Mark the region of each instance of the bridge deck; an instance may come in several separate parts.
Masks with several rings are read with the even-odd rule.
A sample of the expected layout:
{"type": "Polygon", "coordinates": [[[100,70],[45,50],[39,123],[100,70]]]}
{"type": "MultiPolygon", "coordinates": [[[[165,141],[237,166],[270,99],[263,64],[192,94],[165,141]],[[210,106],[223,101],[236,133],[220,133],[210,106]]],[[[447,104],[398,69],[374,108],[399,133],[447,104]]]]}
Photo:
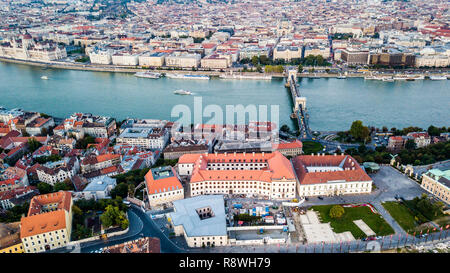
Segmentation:
{"type": "Polygon", "coordinates": [[[298,126],[300,133],[300,138],[303,139],[309,139],[311,138],[311,134],[308,122],[308,118],[306,114],[306,109],[307,108],[303,109],[303,105],[296,105],[296,98],[297,98],[301,97],[296,80],[292,74],[289,80],[289,86],[291,93],[294,105],[294,112],[296,115],[298,126]]]}

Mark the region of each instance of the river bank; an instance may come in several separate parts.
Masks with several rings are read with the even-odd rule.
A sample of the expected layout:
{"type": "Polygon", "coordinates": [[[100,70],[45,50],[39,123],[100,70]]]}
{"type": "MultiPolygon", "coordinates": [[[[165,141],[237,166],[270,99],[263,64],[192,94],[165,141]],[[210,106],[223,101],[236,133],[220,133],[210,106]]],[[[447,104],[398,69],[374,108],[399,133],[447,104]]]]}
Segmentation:
{"type": "MultiPolygon", "coordinates": [[[[128,67],[112,65],[99,65],[63,62],[43,62],[28,60],[23,60],[1,57],[0,58],[0,62],[4,62],[41,67],[45,68],[75,70],[101,72],[124,73],[134,73],[146,70],[146,67],[128,67]]],[[[195,70],[197,71],[183,69],[178,70],[162,69],[154,69],[153,71],[161,73],[166,73],[202,75],[207,75],[213,77],[217,77],[228,74],[231,72],[247,76],[269,75],[275,78],[282,78],[286,77],[286,73],[270,73],[248,72],[238,72],[236,68],[228,68],[221,71],[195,70]]],[[[336,73],[322,73],[314,72],[312,73],[298,73],[298,78],[341,78],[343,75],[336,73]]],[[[369,76],[374,71],[366,71],[368,72],[348,73],[344,77],[353,78],[363,78],[369,76]]],[[[397,74],[389,73],[384,72],[383,76],[394,76],[397,74]]],[[[418,76],[426,76],[425,72],[420,74],[415,74],[418,76]]],[[[436,73],[435,75],[445,76],[445,73],[436,73]]]]}

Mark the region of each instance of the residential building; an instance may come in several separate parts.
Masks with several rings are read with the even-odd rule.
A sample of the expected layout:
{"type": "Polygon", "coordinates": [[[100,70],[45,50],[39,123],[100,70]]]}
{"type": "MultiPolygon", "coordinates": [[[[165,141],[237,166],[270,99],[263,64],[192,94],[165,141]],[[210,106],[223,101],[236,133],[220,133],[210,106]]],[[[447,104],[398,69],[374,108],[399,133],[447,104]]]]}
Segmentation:
{"type": "Polygon", "coordinates": [[[20,222],[15,222],[13,223],[0,223],[0,254],[5,253],[23,253],[24,251],[23,245],[20,236],[20,222]]]}
{"type": "Polygon", "coordinates": [[[42,252],[66,246],[70,241],[72,226],[72,202],[71,192],[61,191],[59,192],[35,196],[31,201],[29,210],[27,216],[21,219],[20,228],[20,237],[24,247],[25,253],[35,253],[42,252]]]}
{"type": "Polygon", "coordinates": [[[184,189],[173,167],[164,167],[154,168],[150,170],[145,176],[145,180],[148,199],[150,207],[154,207],[185,198],[184,197],[184,189]]]}
{"type": "Polygon", "coordinates": [[[103,176],[98,178],[94,178],[84,189],[81,194],[82,194],[82,198],[87,199],[94,199],[96,200],[101,199],[110,198],[110,193],[112,189],[116,186],[116,179],[107,176],[103,176]]]}
{"type": "Polygon", "coordinates": [[[296,141],[284,143],[286,142],[284,142],[276,143],[272,145],[273,150],[279,151],[279,152],[285,156],[290,156],[292,157],[303,154],[302,146],[303,148],[303,143],[299,140],[294,140],[296,141]]]}

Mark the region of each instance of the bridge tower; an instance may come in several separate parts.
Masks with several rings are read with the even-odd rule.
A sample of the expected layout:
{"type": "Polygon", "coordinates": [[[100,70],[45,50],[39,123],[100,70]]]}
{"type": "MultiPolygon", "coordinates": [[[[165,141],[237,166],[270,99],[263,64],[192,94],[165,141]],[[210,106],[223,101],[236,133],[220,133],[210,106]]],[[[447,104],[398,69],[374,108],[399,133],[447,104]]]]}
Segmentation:
{"type": "Polygon", "coordinates": [[[288,70],[288,81],[290,81],[292,77],[290,76],[293,76],[296,82],[297,80],[297,70],[293,69],[289,69],[291,70],[288,70]]]}

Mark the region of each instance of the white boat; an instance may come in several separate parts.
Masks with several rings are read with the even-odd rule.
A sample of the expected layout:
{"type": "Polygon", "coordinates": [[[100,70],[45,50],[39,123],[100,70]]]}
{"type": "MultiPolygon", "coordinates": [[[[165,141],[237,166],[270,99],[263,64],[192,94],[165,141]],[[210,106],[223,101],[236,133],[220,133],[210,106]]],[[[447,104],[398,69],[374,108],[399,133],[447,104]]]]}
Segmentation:
{"type": "Polygon", "coordinates": [[[401,75],[402,76],[396,76],[392,78],[395,80],[407,80],[408,78],[408,77],[401,75]]]}
{"type": "Polygon", "coordinates": [[[174,94],[183,95],[190,95],[193,93],[191,92],[186,90],[178,89],[180,90],[176,90],[175,89],[174,94]]]}
{"type": "Polygon", "coordinates": [[[337,79],[346,79],[347,77],[343,75],[339,75],[338,77],[337,75],[337,79]]]}
{"type": "Polygon", "coordinates": [[[445,76],[430,76],[430,80],[447,80],[447,77],[445,76]]]}
{"type": "Polygon", "coordinates": [[[383,76],[382,81],[387,82],[394,82],[394,79],[391,77],[384,77],[383,76]]]}
{"type": "Polygon", "coordinates": [[[224,75],[220,75],[219,78],[224,79],[244,80],[246,79],[251,80],[271,80],[273,76],[269,75],[246,75],[226,74],[224,75]]]}
{"type": "Polygon", "coordinates": [[[416,80],[424,80],[425,78],[425,76],[421,75],[416,76],[412,77],[416,80]]]}
{"type": "Polygon", "coordinates": [[[50,79],[48,77],[44,75],[45,76],[41,76],[41,79],[46,80],[50,79]]]}
{"type": "Polygon", "coordinates": [[[364,80],[374,80],[377,79],[373,76],[366,76],[365,75],[364,80]]]}
{"type": "Polygon", "coordinates": [[[139,72],[135,73],[136,78],[137,77],[146,78],[157,79],[161,77],[161,75],[162,74],[153,72],[147,71],[143,71],[145,72],[139,72]]]}
{"type": "Polygon", "coordinates": [[[166,77],[174,79],[185,79],[202,80],[208,80],[211,78],[207,75],[200,75],[182,74],[170,73],[166,73],[166,77]]]}

